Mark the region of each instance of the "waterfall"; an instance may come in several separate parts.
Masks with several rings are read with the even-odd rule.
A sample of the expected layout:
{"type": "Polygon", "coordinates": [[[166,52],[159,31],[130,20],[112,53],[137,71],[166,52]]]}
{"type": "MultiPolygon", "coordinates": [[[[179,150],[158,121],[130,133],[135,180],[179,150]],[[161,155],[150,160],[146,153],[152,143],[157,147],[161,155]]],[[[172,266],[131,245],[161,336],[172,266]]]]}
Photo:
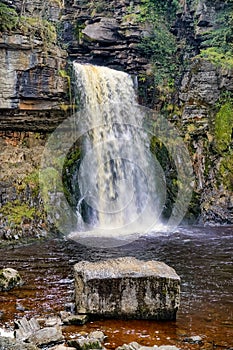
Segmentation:
{"type": "MultiPolygon", "coordinates": [[[[74,63],[74,67],[76,82],[76,89],[79,96],[81,107],[78,124],[79,131],[82,135],[82,157],[79,168],[78,180],[80,191],[80,200],[77,207],[78,224],[77,231],[83,231],[84,225],[86,231],[91,232],[95,235],[123,235],[149,231],[159,224],[159,219],[165,200],[164,187],[165,187],[162,169],[150,151],[150,140],[143,126],[144,116],[137,102],[132,77],[126,73],[101,66],[85,65],[74,63]],[[80,216],[81,216],[84,224],[80,225],[80,216]]],[[[77,233],[73,232],[69,237],[74,238],[77,233]]]]}

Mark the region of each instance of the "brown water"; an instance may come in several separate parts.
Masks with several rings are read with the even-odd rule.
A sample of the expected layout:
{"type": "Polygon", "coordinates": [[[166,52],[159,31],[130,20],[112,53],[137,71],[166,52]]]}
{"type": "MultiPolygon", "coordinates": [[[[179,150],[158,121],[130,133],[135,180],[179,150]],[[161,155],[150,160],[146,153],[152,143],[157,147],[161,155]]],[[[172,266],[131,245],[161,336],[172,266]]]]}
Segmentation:
{"type": "Polygon", "coordinates": [[[180,229],[179,231],[168,236],[146,237],[128,245],[108,250],[92,249],[77,244],[71,241],[59,240],[52,240],[14,248],[0,249],[1,263],[0,267],[8,267],[17,268],[26,283],[22,286],[9,292],[0,292],[0,311],[4,311],[4,316],[0,320],[0,327],[13,327],[13,319],[23,317],[53,315],[64,309],[64,305],[73,300],[73,283],[72,268],[73,264],[81,260],[95,261],[111,257],[132,256],[146,260],[153,259],[162,261],[173,267],[181,277],[181,306],[178,313],[176,322],[134,321],[107,320],[90,322],[84,326],[69,326],[62,329],[68,338],[82,331],[90,331],[94,329],[102,329],[108,336],[106,343],[106,348],[113,348],[126,342],[137,341],[143,345],[154,345],[169,344],[176,345],[182,349],[199,349],[200,345],[191,345],[183,341],[185,337],[197,335],[201,336],[205,344],[205,349],[228,348],[233,347],[233,307],[232,303],[233,281],[232,275],[233,253],[233,227],[198,228],[194,227],[180,229]],[[23,312],[16,309],[19,303],[27,310],[23,312]]]}

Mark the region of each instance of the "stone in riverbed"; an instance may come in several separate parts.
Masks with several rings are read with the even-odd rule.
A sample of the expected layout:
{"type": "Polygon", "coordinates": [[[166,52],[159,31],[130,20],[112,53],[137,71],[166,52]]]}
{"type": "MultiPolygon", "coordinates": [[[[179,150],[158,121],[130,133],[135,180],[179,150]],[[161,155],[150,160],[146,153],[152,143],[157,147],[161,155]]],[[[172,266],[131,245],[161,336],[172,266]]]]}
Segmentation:
{"type": "Polygon", "coordinates": [[[5,268],[0,270],[0,291],[8,291],[16,286],[20,286],[24,283],[23,282],[17,270],[10,268],[5,268]]]}
{"type": "Polygon", "coordinates": [[[68,347],[62,344],[58,345],[57,345],[51,348],[48,349],[50,350],[76,350],[76,348],[72,347],[68,347]]]}
{"type": "Polygon", "coordinates": [[[132,257],[124,257],[126,258],[111,259],[104,261],[94,263],[85,261],[79,262],[74,266],[76,299],[76,309],[78,314],[87,314],[95,316],[104,317],[167,320],[174,320],[180,303],[180,279],[175,270],[164,263],[156,261],[144,261],[138,260],[132,257]]]}
{"type": "Polygon", "coordinates": [[[103,347],[100,341],[96,339],[86,338],[79,338],[77,339],[73,339],[68,341],[68,345],[80,350],[98,349],[103,349],[103,347]]]}
{"type": "Polygon", "coordinates": [[[62,334],[61,327],[57,326],[53,327],[46,327],[41,329],[37,331],[31,335],[26,339],[26,342],[32,343],[40,347],[46,345],[55,344],[64,341],[64,337],[62,334]]]}
{"type": "Polygon", "coordinates": [[[38,322],[35,318],[30,318],[32,319],[28,320],[24,316],[22,319],[15,321],[15,335],[16,339],[22,340],[27,343],[32,343],[39,347],[46,345],[50,345],[59,343],[64,341],[64,337],[62,333],[61,327],[57,325],[55,326],[45,327],[40,329],[40,326],[38,322]]]}
{"type": "Polygon", "coordinates": [[[20,341],[10,338],[4,337],[0,337],[0,350],[40,350],[35,345],[31,344],[25,344],[24,342],[20,341]]]}
{"type": "Polygon", "coordinates": [[[84,325],[88,320],[88,316],[86,315],[71,315],[67,316],[67,317],[63,319],[63,323],[66,325],[84,325]]]}

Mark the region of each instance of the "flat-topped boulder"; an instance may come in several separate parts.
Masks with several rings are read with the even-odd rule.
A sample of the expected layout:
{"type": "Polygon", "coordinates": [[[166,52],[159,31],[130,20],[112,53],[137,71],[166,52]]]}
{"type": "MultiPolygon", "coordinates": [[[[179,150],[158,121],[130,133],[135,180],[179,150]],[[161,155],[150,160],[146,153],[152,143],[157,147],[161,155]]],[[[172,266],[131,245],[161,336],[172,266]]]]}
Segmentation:
{"type": "Polygon", "coordinates": [[[174,320],[180,303],[180,278],[176,273],[174,269],[162,262],[154,261],[144,261],[131,257],[126,257],[122,258],[96,262],[81,261],[74,266],[75,280],[76,304],[77,313],[109,318],[125,318],[144,319],[167,320],[174,320]]]}

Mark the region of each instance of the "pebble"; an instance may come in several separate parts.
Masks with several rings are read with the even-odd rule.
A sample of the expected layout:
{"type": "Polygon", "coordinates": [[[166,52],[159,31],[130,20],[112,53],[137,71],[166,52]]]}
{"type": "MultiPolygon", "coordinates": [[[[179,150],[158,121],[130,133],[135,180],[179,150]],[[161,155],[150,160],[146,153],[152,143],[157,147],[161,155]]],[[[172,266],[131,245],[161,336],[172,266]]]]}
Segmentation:
{"type": "Polygon", "coordinates": [[[63,323],[66,325],[83,325],[87,322],[89,318],[88,319],[88,315],[71,315],[67,316],[67,317],[63,319],[63,323]]]}
{"type": "Polygon", "coordinates": [[[199,336],[190,336],[192,337],[188,337],[184,338],[184,340],[182,341],[192,344],[201,344],[202,342],[202,338],[199,336]]]}

